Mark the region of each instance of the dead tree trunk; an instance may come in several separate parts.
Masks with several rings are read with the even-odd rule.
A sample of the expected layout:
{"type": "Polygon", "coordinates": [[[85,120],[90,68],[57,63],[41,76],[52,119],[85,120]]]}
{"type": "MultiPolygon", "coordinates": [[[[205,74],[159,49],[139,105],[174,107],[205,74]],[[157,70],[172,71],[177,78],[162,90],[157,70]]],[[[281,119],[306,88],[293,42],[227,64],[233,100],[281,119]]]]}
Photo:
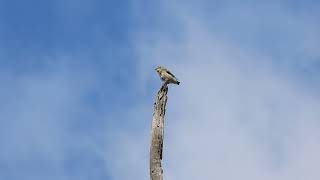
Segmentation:
{"type": "Polygon", "coordinates": [[[167,101],[167,97],[168,87],[166,83],[164,83],[158,92],[157,96],[156,101],[154,104],[154,109],[152,121],[151,137],[150,156],[150,179],[153,180],[163,180],[163,170],[161,165],[162,155],[163,146],[164,128],[164,123],[165,109],[167,101]]]}

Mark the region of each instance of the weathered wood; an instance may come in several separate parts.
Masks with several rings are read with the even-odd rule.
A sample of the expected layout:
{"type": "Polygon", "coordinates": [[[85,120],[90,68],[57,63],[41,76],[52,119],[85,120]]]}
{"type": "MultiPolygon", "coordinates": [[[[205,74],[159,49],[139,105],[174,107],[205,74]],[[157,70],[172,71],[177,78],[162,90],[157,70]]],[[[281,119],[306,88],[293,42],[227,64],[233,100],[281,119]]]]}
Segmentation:
{"type": "Polygon", "coordinates": [[[168,87],[166,83],[164,83],[158,92],[157,96],[156,101],[154,104],[154,109],[152,121],[151,137],[150,156],[150,179],[153,180],[163,180],[163,170],[161,165],[162,155],[163,146],[164,130],[164,122],[165,110],[167,101],[167,97],[168,87]]]}

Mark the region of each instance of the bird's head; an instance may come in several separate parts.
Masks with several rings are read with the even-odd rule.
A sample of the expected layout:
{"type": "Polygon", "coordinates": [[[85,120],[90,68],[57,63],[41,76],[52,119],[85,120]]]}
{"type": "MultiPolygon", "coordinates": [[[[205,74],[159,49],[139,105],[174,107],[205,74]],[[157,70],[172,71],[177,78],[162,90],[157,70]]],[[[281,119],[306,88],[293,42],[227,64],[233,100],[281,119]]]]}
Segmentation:
{"type": "Polygon", "coordinates": [[[164,67],[159,66],[154,69],[159,73],[160,73],[163,68],[164,67]]]}

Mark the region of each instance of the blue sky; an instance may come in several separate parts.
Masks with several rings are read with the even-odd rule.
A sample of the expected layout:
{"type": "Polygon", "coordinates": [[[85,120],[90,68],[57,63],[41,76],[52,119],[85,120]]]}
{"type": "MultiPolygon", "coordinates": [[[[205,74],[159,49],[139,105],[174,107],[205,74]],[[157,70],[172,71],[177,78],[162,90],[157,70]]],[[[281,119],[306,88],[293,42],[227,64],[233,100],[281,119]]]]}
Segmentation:
{"type": "Polygon", "coordinates": [[[0,145],[0,180],[35,180],[39,179],[70,180],[106,179],[111,180],[148,179],[148,161],[149,135],[154,97],[161,83],[153,69],[158,65],[167,66],[181,81],[181,86],[170,86],[165,128],[164,165],[165,179],[241,179],[282,180],[319,179],[320,123],[319,69],[320,65],[320,3],[312,0],[302,1],[292,0],[272,1],[210,1],[206,0],[192,1],[169,0],[159,1],[122,1],[80,0],[33,1],[0,0],[0,145]]]}

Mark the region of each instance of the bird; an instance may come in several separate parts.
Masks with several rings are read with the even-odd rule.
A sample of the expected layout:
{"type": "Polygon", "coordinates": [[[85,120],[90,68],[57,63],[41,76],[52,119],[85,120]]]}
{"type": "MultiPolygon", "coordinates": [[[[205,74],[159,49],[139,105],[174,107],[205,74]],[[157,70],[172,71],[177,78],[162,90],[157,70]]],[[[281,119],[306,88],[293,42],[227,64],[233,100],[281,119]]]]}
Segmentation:
{"type": "Polygon", "coordinates": [[[156,71],[159,75],[161,80],[165,82],[165,84],[169,84],[170,83],[179,85],[180,83],[176,77],[168,70],[165,68],[161,66],[159,66],[155,68],[156,71]]]}

